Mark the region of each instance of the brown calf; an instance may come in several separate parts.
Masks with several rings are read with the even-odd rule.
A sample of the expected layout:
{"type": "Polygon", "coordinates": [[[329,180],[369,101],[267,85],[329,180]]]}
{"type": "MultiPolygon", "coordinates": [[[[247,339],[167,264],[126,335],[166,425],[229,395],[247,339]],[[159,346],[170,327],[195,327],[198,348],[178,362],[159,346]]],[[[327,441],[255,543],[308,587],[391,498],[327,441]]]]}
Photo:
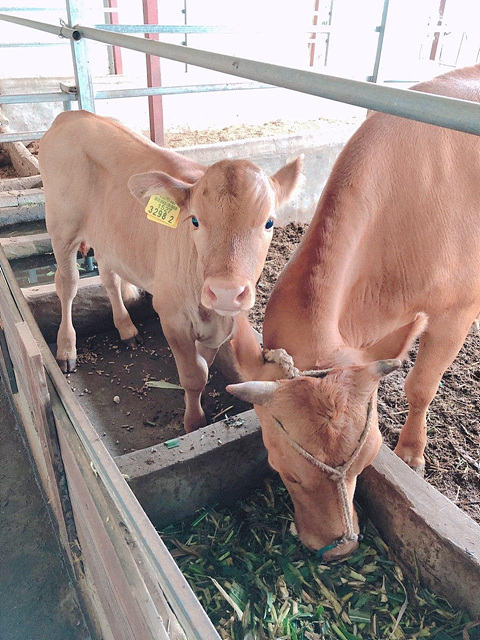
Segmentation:
{"type": "Polygon", "coordinates": [[[207,380],[208,369],[220,346],[232,333],[235,314],[254,305],[256,282],[261,272],[271,239],[275,211],[291,196],[300,176],[301,158],[289,164],[269,179],[257,165],[245,160],[223,160],[208,168],[167,149],[163,149],[112,120],[81,111],[60,114],[41,141],[39,159],[45,192],[47,228],[50,234],[57,263],[56,286],[62,308],[62,317],[57,340],[57,359],[63,371],[73,370],[76,360],[75,336],[71,312],[78,281],[76,254],[81,244],[94,248],[101,278],[111,301],[115,326],[126,343],[135,348],[139,335],[125,307],[122,295],[132,290],[130,283],[153,294],[153,306],[159,314],[163,330],[174,355],[186,398],[185,429],[190,431],[206,424],[200,400],[207,380]],[[152,195],[161,195],[171,210],[165,218],[170,227],[158,222],[158,206],[148,204],[152,195]]]}
{"type": "MultiPolygon", "coordinates": [[[[376,397],[379,379],[399,366],[417,336],[421,335],[417,360],[406,381],[405,389],[410,411],[395,451],[412,468],[422,468],[426,441],[426,414],[445,369],[452,363],[480,309],[480,141],[479,137],[378,113],[371,113],[343,150],[331,174],[305,238],[279,278],[268,305],[264,325],[264,344],[267,349],[285,348],[299,369],[328,369],[321,378],[298,374],[285,381],[287,368],[264,361],[246,320],[239,326],[233,343],[244,379],[257,381],[228,387],[233,394],[256,403],[270,462],[280,473],[294,501],[297,528],[303,543],[314,549],[329,547],[325,558],[345,556],[357,546],[355,536],[344,537],[346,526],[356,520],[352,501],[357,475],[376,457],[381,441],[376,410],[376,397]],[[332,468],[352,463],[345,474],[348,513],[343,507],[338,474],[318,467],[303,451],[332,468]],[[368,406],[374,407],[369,421],[368,406]]],[[[480,102],[480,65],[464,68],[416,86],[416,90],[480,102]]]]}

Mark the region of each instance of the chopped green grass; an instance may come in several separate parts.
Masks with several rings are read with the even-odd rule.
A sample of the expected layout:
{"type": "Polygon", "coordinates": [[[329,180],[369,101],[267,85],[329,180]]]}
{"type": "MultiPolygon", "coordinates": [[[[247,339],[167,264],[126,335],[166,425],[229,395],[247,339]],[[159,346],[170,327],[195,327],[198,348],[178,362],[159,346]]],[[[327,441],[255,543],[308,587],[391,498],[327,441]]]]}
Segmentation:
{"type": "Polygon", "coordinates": [[[168,527],[161,534],[176,561],[224,640],[361,640],[369,638],[384,640],[432,638],[438,640],[479,639],[478,627],[471,626],[468,614],[456,611],[445,601],[407,578],[389,556],[387,546],[370,522],[365,523],[363,529],[364,539],[353,556],[346,560],[329,565],[322,564],[290,532],[293,515],[290,497],[280,481],[268,479],[264,486],[233,507],[204,509],[188,520],[168,527]]]}

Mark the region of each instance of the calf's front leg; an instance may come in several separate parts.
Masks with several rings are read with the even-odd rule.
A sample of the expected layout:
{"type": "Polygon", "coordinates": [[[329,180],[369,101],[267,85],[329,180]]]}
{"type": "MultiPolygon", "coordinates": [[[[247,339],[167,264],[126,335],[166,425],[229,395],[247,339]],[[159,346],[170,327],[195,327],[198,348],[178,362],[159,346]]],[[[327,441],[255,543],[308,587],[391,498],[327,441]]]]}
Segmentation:
{"type": "Polygon", "coordinates": [[[184,425],[187,433],[206,425],[206,417],[201,405],[201,397],[208,379],[208,365],[204,356],[200,354],[196,346],[191,325],[185,326],[181,323],[177,324],[167,320],[159,313],[164,334],[174,356],[181,384],[185,391],[185,404],[184,425]]]}

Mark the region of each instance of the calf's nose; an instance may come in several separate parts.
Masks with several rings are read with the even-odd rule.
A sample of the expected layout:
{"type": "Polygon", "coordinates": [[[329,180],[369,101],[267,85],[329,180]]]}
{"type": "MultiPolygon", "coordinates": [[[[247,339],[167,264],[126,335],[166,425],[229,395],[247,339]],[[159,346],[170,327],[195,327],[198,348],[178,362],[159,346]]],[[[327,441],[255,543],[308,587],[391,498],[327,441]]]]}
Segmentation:
{"type": "Polygon", "coordinates": [[[204,285],[202,293],[202,304],[208,308],[212,308],[220,314],[231,315],[235,314],[241,310],[245,301],[248,296],[248,285],[232,285],[227,282],[224,283],[211,280],[207,280],[204,285]]]}

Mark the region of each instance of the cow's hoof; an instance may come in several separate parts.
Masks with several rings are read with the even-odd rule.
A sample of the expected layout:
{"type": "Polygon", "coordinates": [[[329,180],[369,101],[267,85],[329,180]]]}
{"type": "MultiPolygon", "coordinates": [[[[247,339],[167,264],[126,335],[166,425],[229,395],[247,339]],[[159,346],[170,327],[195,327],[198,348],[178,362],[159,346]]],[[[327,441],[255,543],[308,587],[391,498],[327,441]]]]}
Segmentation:
{"type": "Polygon", "coordinates": [[[399,457],[413,470],[421,477],[424,477],[425,466],[425,462],[424,458],[415,455],[397,446],[394,451],[397,455],[399,457]]]}
{"type": "Polygon", "coordinates": [[[57,357],[57,362],[62,372],[66,373],[70,373],[76,371],[76,358],[68,359],[58,359],[57,357]]]}
{"type": "Polygon", "coordinates": [[[137,350],[138,346],[143,344],[143,340],[138,334],[130,338],[124,339],[122,342],[127,346],[133,350],[137,350]]]}

